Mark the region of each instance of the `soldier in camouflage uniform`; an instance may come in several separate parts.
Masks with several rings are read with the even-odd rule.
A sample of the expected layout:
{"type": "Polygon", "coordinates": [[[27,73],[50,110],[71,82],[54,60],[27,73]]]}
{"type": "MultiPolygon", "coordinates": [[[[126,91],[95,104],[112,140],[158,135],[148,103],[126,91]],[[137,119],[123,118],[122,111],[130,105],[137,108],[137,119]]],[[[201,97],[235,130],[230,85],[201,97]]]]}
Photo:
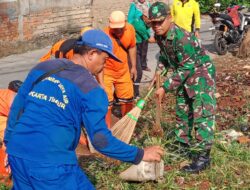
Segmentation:
{"type": "Polygon", "coordinates": [[[159,45],[161,54],[160,61],[167,67],[173,69],[173,74],[165,81],[163,85],[156,93],[157,97],[161,101],[165,93],[175,91],[176,93],[176,112],[177,126],[175,132],[178,141],[184,145],[189,145],[192,138],[191,133],[194,127],[195,131],[195,138],[201,150],[191,164],[181,169],[188,172],[198,172],[205,169],[210,163],[210,153],[212,142],[214,137],[215,117],[215,108],[216,104],[215,95],[215,68],[210,58],[199,44],[197,38],[192,34],[179,27],[173,23],[169,8],[165,3],[159,2],[155,2],[149,10],[149,15],[158,45],[159,45]]]}

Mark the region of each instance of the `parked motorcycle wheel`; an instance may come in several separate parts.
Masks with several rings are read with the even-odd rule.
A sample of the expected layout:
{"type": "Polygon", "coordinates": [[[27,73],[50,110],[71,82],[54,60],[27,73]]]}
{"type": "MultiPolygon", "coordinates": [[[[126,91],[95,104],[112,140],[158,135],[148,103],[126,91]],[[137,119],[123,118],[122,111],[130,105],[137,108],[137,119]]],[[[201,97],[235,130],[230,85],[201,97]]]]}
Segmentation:
{"type": "Polygon", "coordinates": [[[215,48],[219,55],[225,55],[227,53],[228,49],[227,42],[224,38],[222,33],[220,32],[218,32],[215,34],[214,43],[215,48]]]}

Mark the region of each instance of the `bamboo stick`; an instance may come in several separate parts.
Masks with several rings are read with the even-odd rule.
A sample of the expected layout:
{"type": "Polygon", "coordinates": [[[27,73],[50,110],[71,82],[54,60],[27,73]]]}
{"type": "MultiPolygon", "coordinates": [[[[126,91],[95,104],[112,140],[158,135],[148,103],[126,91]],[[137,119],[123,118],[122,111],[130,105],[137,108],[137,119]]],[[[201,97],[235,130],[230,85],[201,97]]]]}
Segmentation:
{"type": "MultiPolygon", "coordinates": [[[[157,130],[159,128],[161,128],[161,122],[160,124],[161,118],[161,102],[158,102],[158,99],[156,99],[156,126],[157,130]]],[[[160,74],[158,70],[156,73],[156,89],[158,90],[160,87],[160,74]]]]}
{"type": "MultiPolygon", "coordinates": [[[[162,137],[163,135],[163,130],[161,126],[161,104],[158,100],[157,98],[156,100],[156,120],[155,125],[154,125],[152,134],[153,136],[157,136],[162,137]]],[[[156,89],[159,89],[161,84],[161,75],[159,71],[157,71],[156,74],[156,89]]]]}

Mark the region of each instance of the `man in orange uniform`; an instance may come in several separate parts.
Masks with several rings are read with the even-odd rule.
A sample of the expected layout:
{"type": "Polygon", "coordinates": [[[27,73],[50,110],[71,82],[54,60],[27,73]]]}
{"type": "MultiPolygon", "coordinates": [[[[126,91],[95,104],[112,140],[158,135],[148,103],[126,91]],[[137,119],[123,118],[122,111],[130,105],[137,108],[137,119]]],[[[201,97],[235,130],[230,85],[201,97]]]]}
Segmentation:
{"type": "Polygon", "coordinates": [[[122,62],[122,63],[115,61],[111,59],[107,59],[104,67],[103,74],[104,87],[108,96],[109,103],[109,107],[108,112],[106,116],[106,121],[109,128],[111,127],[111,109],[113,104],[114,98],[113,93],[114,91],[121,105],[121,112],[123,116],[133,108],[134,97],[133,84],[132,80],[136,80],[137,76],[136,63],[136,35],[133,26],[125,21],[125,14],[120,11],[115,11],[111,13],[109,20],[109,26],[104,29],[104,32],[109,35],[112,41],[114,49],[114,53],[122,62]],[[131,68],[129,70],[128,56],[131,64],[131,68]]]}
{"type": "MultiPolygon", "coordinates": [[[[71,59],[73,56],[73,51],[75,44],[76,46],[76,41],[79,39],[61,39],[52,46],[48,53],[47,53],[42,57],[40,58],[40,62],[46,61],[51,59],[54,58],[62,58],[71,59]]],[[[83,33],[89,30],[94,29],[92,27],[88,26],[84,27],[83,27],[80,32],[80,36],[82,36],[83,33]]]]}
{"type": "Polygon", "coordinates": [[[3,141],[4,133],[6,126],[7,121],[10,109],[11,106],[16,94],[18,90],[22,84],[22,82],[18,80],[14,80],[9,83],[8,89],[0,89],[0,177],[4,177],[2,178],[8,177],[9,173],[7,170],[6,170],[4,161],[6,156],[5,149],[5,147],[2,142],[3,141]]]}

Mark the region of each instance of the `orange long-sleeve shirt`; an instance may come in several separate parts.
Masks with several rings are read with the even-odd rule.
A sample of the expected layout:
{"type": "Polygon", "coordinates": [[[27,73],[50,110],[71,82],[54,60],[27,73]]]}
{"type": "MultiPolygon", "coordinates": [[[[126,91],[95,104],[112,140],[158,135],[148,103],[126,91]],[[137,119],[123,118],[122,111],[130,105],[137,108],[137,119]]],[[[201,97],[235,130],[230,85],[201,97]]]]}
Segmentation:
{"type": "MultiPolygon", "coordinates": [[[[104,32],[111,38],[113,45],[113,51],[116,56],[122,61],[122,63],[115,61],[112,59],[107,59],[107,60],[104,67],[104,74],[106,74],[112,76],[120,76],[127,72],[129,70],[128,61],[128,56],[127,52],[123,50],[123,49],[117,42],[110,32],[110,28],[108,27],[104,29],[104,32]]],[[[132,25],[127,23],[126,22],[125,29],[123,36],[120,39],[121,42],[126,49],[128,49],[136,46],[136,34],[134,29],[132,25]]]]}

